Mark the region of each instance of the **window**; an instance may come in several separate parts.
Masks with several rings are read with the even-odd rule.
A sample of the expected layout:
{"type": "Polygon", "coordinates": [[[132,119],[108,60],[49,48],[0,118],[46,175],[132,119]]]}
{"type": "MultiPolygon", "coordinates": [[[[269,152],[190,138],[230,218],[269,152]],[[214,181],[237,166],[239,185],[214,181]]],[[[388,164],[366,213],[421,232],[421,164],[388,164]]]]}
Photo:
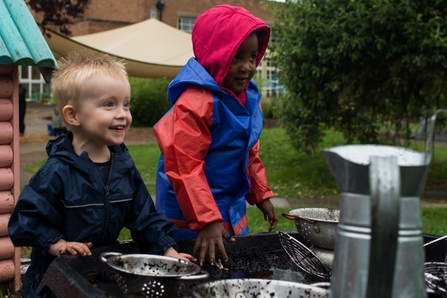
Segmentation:
{"type": "Polygon", "coordinates": [[[268,50],[264,57],[258,66],[257,71],[257,77],[262,79],[262,91],[265,97],[274,97],[282,95],[283,93],[287,91],[284,85],[280,83],[277,77],[279,70],[274,64],[274,58],[268,50]]]}
{"type": "Polygon", "coordinates": [[[41,76],[40,72],[38,68],[39,67],[32,67],[32,79],[35,80],[40,80],[41,76]]]}
{"type": "Polygon", "coordinates": [[[150,18],[153,19],[157,19],[157,10],[151,9],[150,12],[150,18]]]}
{"type": "MultiPolygon", "coordinates": [[[[278,80],[278,76],[277,74],[281,71],[275,66],[276,55],[271,52],[268,48],[257,69],[257,77],[261,79],[262,83],[262,92],[264,96],[269,97],[273,97],[280,96],[284,93],[288,91],[282,83],[278,80]]],[[[270,44],[275,42],[275,37],[272,31],[270,38],[270,44]]]]}
{"type": "Polygon", "coordinates": [[[21,76],[19,76],[23,79],[29,79],[29,68],[26,66],[21,66],[21,76]]]}
{"type": "Polygon", "coordinates": [[[191,34],[193,26],[196,19],[196,17],[179,17],[178,22],[178,28],[183,31],[191,34]]]}
{"type": "Polygon", "coordinates": [[[42,101],[41,96],[41,85],[38,83],[34,83],[32,84],[31,85],[31,93],[32,101],[40,102],[42,101]]]}
{"type": "Polygon", "coordinates": [[[47,93],[50,94],[51,92],[51,85],[49,84],[44,84],[42,85],[43,91],[43,93],[47,93]]]}
{"type": "Polygon", "coordinates": [[[31,101],[40,101],[48,99],[51,91],[51,86],[45,82],[38,68],[34,66],[20,66],[20,86],[27,89],[27,99],[31,101]]]}

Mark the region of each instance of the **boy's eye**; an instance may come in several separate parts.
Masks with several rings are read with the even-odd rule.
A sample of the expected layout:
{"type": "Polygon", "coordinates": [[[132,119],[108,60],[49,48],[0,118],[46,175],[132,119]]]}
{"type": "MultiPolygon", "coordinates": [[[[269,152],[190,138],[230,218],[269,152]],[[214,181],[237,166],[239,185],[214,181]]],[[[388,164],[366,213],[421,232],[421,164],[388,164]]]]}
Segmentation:
{"type": "Polygon", "coordinates": [[[112,107],[113,105],[113,103],[109,102],[107,102],[103,105],[106,107],[112,107]]]}
{"type": "Polygon", "coordinates": [[[131,108],[130,103],[131,102],[126,102],[125,104],[124,102],[124,107],[130,109],[131,108]]]}

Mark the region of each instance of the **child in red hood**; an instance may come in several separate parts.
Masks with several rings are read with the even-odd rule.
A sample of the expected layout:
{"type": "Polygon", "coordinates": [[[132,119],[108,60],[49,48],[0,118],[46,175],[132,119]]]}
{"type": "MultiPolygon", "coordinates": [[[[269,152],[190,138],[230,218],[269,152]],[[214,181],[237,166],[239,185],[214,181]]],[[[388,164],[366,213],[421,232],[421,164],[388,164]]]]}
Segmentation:
{"type": "Polygon", "coordinates": [[[278,220],[275,209],[270,200],[274,195],[267,183],[265,169],[259,157],[259,138],[262,130],[263,116],[260,106],[261,95],[252,79],[268,45],[270,29],[267,24],[243,8],[227,5],[218,5],[207,11],[197,18],[192,33],[194,55],[170,84],[168,90],[168,100],[174,105],[154,127],[161,153],[158,169],[156,197],[158,210],[164,212],[175,224],[174,238],[197,238],[192,254],[200,250],[200,262],[202,266],[208,250],[211,264],[215,262],[215,248],[219,250],[224,261],[228,260],[222,238],[234,242],[232,235],[249,233],[246,212],[246,202],[258,207],[270,224],[269,231],[275,228],[278,220]]]}

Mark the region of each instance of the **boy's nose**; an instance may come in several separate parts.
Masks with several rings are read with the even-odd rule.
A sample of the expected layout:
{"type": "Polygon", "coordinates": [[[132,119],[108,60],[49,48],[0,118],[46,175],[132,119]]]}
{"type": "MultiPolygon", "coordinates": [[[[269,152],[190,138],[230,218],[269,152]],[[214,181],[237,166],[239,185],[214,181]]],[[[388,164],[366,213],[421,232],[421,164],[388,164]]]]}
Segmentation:
{"type": "Polygon", "coordinates": [[[116,116],[117,118],[121,118],[125,117],[127,112],[126,109],[122,108],[119,108],[117,111],[116,116]]]}

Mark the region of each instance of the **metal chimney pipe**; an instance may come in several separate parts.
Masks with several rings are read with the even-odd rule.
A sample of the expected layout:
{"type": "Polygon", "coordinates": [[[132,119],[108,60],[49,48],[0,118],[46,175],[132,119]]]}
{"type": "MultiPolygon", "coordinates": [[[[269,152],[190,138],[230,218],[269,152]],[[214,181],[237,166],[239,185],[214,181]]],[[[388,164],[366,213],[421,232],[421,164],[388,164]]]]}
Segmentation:
{"type": "Polygon", "coordinates": [[[162,12],[165,7],[165,3],[164,2],[159,0],[158,2],[157,0],[156,7],[159,12],[159,16],[160,14],[159,20],[162,21],[162,12]]]}

